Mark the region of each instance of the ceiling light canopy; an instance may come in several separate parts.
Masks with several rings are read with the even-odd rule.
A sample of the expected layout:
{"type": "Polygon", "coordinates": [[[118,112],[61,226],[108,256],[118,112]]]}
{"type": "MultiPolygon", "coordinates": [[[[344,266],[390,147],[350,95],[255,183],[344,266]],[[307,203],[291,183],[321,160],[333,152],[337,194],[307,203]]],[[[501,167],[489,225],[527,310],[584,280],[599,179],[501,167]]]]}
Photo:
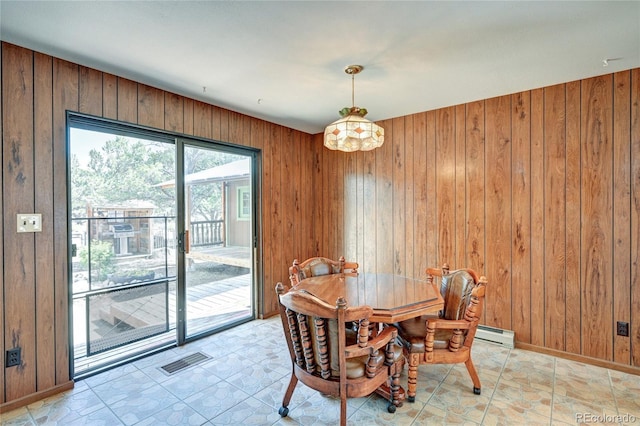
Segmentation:
{"type": "Polygon", "coordinates": [[[332,150],[338,150],[346,152],[361,151],[367,151],[381,146],[384,142],[384,129],[376,124],[364,118],[367,113],[366,109],[355,106],[354,99],[354,76],[363,70],[363,66],[359,65],[350,65],[345,68],[345,72],[352,76],[352,107],[346,107],[339,111],[342,118],[328,125],[325,130],[324,135],[324,146],[332,150]]]}

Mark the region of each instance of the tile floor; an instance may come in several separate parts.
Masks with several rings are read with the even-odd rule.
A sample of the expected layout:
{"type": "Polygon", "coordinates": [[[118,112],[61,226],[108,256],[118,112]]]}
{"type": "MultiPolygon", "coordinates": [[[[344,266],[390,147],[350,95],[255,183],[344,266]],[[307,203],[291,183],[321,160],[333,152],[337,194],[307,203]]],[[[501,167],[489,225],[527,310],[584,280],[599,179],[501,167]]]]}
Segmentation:
{"type": "MultiPolygon", "coordinates": [[[[277,412],[290,377],[290,365],[279,317],[266,320],[257,320],[193,343],[158,354],[77,382],[74,389],[2,415],[1,425],[337,425],[339,416],[339,402],[298,384],[293,396],[288,417],[282,419],[277,412]],[[197,351],[207,354],[211,359],[168,376],[158,368],[197,351]]],[[[473,357],[482,382],[482,396],[473,395],[471,382],[463,365],[420,367],[416,403],[406,403],[393,414],[388,413],[386,401],[376,395],[348,401],[349,425],[429,425],[433,424],[506,425],[640,424],[640,377],[606,369],[517,349],[511,350],[476,340],[473,350],[473,357]]],[[[406,386],[406,369],[401,380],[406,386]]]]}

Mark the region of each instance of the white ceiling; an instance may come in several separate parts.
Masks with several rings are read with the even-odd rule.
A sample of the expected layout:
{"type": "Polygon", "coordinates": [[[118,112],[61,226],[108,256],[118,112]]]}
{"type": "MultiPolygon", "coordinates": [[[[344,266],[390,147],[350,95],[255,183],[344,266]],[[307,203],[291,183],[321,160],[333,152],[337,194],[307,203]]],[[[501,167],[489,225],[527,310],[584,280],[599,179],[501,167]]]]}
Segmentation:
{"type": "Polygon", "coordinates": [[[338,110],[351,104],[351,77],[344,72],[345,65],[361,64],[366,69],[355,77],[355,105],[369,109],[369,120],[380,120],[608,73],[640,67],[640,1],[533,1],[443,1],[106,1],[0,1],[0,38],[4,41],[299,130],[311,133],[322,132],[325,125],[339,118],[338,110]]]}

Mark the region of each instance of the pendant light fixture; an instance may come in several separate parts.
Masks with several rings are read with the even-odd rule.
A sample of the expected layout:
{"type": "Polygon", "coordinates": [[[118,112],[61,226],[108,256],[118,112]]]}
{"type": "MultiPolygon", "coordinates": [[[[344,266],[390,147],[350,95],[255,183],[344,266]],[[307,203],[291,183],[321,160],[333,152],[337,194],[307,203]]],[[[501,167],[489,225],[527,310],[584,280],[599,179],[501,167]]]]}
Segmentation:
{"type": "Polygon", "coordinates": [[[381,146],[384,142],[384,129],[376,124],[364,118],[367,113],[366,109],[355,106],[354,97],[354,76],[363,70],[363,66],[359,65],[350,65],[345,68],[345,72],[352,76],[352,107],[345,107],[339,113],[342,118],[328,125],[325,130],[324,135],[324,146],[332,150],[336,150],[348,152],[359,151],[367,151],[381,146]]]}

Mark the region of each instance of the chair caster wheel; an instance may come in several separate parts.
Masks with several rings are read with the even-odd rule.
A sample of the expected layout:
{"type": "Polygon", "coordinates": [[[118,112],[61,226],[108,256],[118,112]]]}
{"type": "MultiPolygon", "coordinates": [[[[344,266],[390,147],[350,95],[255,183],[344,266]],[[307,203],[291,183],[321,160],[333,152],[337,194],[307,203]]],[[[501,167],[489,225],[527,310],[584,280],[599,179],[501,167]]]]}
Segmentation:
{"type": "Polygon", "coordinates": [[[415,396],[407,396],[407,401],[411,403],[415,402],[415,396]]]}
{"type": "Polygon", "coordinates": [[[396,406],[392,403],[391,402],[388,406],[388,412],[391,413],[395,413],[396,411],[396,406]]]}
{"type": "Polygon", "coordinates": [[[283,407],[280,408],[278,412],[281,417],[287,417],[289,411],[288,408],[283,406],[283,407]]]}
{"type": "Polygon", "coordinates": [[[474,387],[473,389],[473,393],[476,395],[480,395],[481,393],[481,388],[478,388],[474,387]]]}

